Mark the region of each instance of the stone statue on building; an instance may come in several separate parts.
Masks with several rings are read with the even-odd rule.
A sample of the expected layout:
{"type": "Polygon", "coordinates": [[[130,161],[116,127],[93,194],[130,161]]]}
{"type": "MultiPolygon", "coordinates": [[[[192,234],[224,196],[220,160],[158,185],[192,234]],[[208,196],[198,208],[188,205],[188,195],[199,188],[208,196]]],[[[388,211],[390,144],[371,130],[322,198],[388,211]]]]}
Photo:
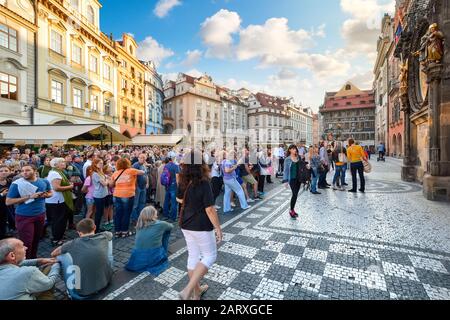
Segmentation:
{"type": "Polygon", "coordinates": [[[401,65],[400,70],[399,80],[400,86],[400,96],[404,96],[407,95],[408,91],[408,60],[401,65]]]}
{"type": "Polygon", "coordinates": [[[433,23],[429,28],[428,32],[422,37],[419,50],[413,53],[414,56],[419,57],[419,61],[424,67],[430,63],[440,63],[443,56],[444,50],[443,42],[444,36],[442,32],[439,29],[437,24],[433,23]]]}

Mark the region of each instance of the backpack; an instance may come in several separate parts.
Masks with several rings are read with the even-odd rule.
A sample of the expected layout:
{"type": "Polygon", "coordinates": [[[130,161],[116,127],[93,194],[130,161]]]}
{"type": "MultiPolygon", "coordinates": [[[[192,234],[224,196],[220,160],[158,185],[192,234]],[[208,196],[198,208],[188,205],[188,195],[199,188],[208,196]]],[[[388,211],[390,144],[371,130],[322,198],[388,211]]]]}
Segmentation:
{"type": "Polygon", "coordinates": [[[309,169],[307,167],[307,163],[304,161],[300,160],[297,174],[300,184],[305,184],[309,181],[311,177],[311,173],[309,169]]]}
{"type": "Polygon", "coordinates": [[[166,187],[169,187],[171,183],[171,175],[169,169],[165,166],[161,175],[160,180],[161,184],[166,187]]]}

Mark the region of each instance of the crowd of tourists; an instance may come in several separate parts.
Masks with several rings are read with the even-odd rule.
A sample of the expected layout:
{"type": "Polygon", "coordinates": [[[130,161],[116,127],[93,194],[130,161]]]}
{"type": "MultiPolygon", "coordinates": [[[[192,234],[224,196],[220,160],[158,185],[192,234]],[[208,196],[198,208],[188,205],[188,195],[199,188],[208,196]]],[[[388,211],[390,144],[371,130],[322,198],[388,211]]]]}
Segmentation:
{"type": "Polygon", "coordinates": [[[293,219],[300,217],[295,208],[300,188],[308,188],[313,195],[319,195],[318,189],[345,190],[347,169],[350,163],[353,187],[348,192],[357,192],[357,174],[360,179],[360,193],[365,191],[364,165],[369,157],[369,153],[350,139],[345,147],[342,142],[325,143],[307,148],[302,144],[276,148],[192,150],[186,148],[134,147],[115,146],[108,148],[83,147],[79,148],[50,147],[31,150],[14,148],[4,152],[0,158],[0,299],[52,299],[52,291],[60,276],[65,282],[69,298],[77,300],[90,299],[108,288],[113,272],[113,239],[134,236],[135,244],[126,267],[129,271],[140,272],[147,271],[156,276],[168,268],[168,251],[170,234],[177,222],[185,238],[188,251],[187,269],[190,281],[179,298],[199,300],[209,287],[201,284],[204,276],[216,261],[217,245],[222,240],[219,213],[226,215],[232,213],[238,202],[241,209],[246,210],[266,196],[266,184],[274,183],[278,178],[293,190],[289,215],[293,219]],[[49,236],[54,249],[50,258],[37,258],[40,241],[49,236]],[[67,232],[70,228],[76,230],[80,238],[67,241],[67,232]],[[327,173],[334,169],[332,184],[327,183],[327,173]]]}

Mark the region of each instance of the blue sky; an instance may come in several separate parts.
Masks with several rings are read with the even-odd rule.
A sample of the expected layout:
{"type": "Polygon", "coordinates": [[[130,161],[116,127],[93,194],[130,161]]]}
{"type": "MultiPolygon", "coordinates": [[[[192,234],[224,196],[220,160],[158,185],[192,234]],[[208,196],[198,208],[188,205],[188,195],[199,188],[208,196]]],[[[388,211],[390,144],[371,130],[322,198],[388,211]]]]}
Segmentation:
{"type": "Polygon", "coordinates": [[[157,61],[159,71],[168,79],[173,79],[178,72],[186,72],[195,76],[205,72],[213,77],[215,82],[236,89],[244,86],[255,91],[263,91],[273,95],[293,96],[296,101],[316,110],[323,100],[324,92],[338,89],[347,79],[364,88],[370,88],[373,64],[376,54],[376,43],[383,13],[394,10],[393,0],[173,0],[131,0],[125,1],[110,0],[102,1],[101,20],[101,30],[108,34],[112,32],[116,40],[125,32],[133,34],[141,48],[138,53],[141,59],[157,61]]]}

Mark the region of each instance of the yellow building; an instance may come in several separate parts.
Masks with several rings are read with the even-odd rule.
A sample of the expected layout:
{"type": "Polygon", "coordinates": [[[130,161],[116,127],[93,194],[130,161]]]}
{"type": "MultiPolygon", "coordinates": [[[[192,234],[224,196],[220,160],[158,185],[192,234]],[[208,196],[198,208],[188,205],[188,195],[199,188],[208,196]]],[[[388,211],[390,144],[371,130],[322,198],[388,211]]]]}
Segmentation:
{"type": "Polygon", "coordinates": [[[133,137],[139,134],[145,134],[146,120],[146,114],[144,98],[145,79],[144,76],[146,71],[145,67],[136,57],[137,44],[131,35],[127,34],[123,34],[122,40],[115,43],[118,54],[118,60],[119,62],[117,80],[119,85],[117,90],[118,102],[118,111],[120,115],[120,132],[130,137],[133,137]]]}
{"type": "Polygon", "coordinates": [[[74,123],[72,124],[104,123],[120,130],[119,119],[116,111],[117,97],[117,63],[118,55],[115,42],[100,31],[100,12],[101,4],[96,0],[37,0],[38,20],[38,105],[34,112],[35,124],[41,124],[74,123]]]}
{"type": "Polygon", "coordinates": [[[36,81],[35,72],[35,36],[37,29],[35,25],[35,15],[33,5],[30,0],[0,0],[0,124],[18,124],[27,125],[32,122],[30,107],[35,104],[35,85],[36,81]]]}

